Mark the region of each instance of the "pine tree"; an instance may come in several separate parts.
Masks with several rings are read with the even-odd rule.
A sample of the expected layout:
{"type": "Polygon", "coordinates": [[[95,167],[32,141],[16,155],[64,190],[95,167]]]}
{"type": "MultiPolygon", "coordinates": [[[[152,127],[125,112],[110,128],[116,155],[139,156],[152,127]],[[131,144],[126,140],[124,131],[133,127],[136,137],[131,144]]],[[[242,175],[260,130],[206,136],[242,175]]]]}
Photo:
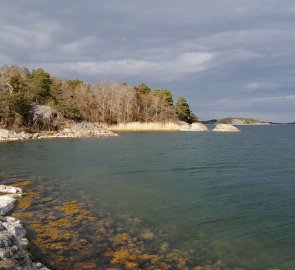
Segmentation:
{"type": "Polygon", "coordinates": [[[176,113],[179,119],[179,120],[184,121],[188,123],[192,123],[192,113],[186,100],[184,97],[179,97],[176,103],[176,113]]]}

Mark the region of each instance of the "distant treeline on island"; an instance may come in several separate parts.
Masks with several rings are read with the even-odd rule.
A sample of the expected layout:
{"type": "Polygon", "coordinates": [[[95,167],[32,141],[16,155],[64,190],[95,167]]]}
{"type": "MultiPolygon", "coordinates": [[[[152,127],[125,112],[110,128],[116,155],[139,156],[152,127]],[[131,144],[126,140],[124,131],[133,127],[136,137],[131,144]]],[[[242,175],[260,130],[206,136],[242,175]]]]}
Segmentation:
{"type": "Polygon", "coordinates": [[[171,122],[180,120],[189,123],[197,121],[197,117],[192,113],[185,98],[180,96],[174,104],[173,94],[167,89],[151,89],[144,83],[134,86],[130,86],[125,83],[114,83],[100,82],[93,84],[86,83],[78,79],[72,80],[63,80],[52,76],[41,68],[32,70],[13,65],[0,67],[0,127],[17,129],[24,128],[37,130],[48,129],[46,130],[54,129],[57,124],[56,119],[61,119],[58,121],[83,121],[105,123],[109,125],[132,122],[171,122]],[[58,116],[54,121],[42,122],[41,125],[34,120],[32,110],[37,105],[45,105],[53,109],[58,116]]]}
{"type": "Polygon", "coordinates": [[[206,124],[222,124],[239,125],[261,125],[270,124],[269,122],[265,122],[252,118],[234,117],[225,117],[227,118],[218,119],[214,119],[203,121],[201,121],[201,123],[206,124]]]}

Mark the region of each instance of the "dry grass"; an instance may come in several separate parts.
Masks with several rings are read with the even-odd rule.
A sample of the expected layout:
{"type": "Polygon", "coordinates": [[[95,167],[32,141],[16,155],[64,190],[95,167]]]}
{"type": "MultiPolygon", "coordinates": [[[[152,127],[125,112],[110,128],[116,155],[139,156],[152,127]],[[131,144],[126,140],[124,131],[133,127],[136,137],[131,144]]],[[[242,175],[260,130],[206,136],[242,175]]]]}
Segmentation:
{"type": "Polygon", "coordinates": [[[189,129],[189,125],[187,124],[181,124],[170,122],[165,123],[157,122],[130,122],[128,123],[121,123],[117,125],[108,126],[109,130],[120,131],[179,131],[183,129],[189,129]]]}

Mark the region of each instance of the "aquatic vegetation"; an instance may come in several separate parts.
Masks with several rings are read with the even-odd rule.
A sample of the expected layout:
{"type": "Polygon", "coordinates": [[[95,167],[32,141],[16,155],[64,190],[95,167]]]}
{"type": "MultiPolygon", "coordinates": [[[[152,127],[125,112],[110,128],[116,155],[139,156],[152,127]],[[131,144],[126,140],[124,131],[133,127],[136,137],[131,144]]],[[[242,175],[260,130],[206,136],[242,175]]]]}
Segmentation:
{"type": "Polygon", "coordinates": [[[220,270],[224,268],[214,266],[196,266],[193,257],[188,254],[171,249],[168,243],[160,240],[161,237],[154,231],[148,228],[142,228],[143,224],[139,219],[126,215],[127,216],[114,217],[110,213],[103,211],[94,214],[82,204],[75,200],[62,201],[58,198],[50,197],[54,195],[53,189],[39,188],[35,187],[33,189],[29,183],[27,187],[23,184],[25,188],[29,187],[35,191],[27,190],[27,195],[19,199],[19,203],[14,216],[19,217],[25,222],[29,229],[32,246],[41,255],[39,259],[54,269],[67,270],[65,269],[80,270],[104,269],[113,270],[138,270],[142,269],[157,270],[164,270],[175,269],[184,270],[188,269],[195,270],[220,270]],[[39,200],[39,203],[32,204],[33,200],[39,200]]]}
{"type": "Polygon", "coordinates": [[[138,266],[138,263],[136,262],[138,259],[136,255],[132,255],[128,249],[125,248],[117,251],[107,252],[105,255],[109,257],[112,257],[111,262],[113,264],[118,264],[125,265],[128,269],[132,268],[131,269],[138,266]]]}
{"type": "Polygon", "coordinates": [[[156,264],[160,263],[160,257],[156,255],[146,254],[144,249],[142,248],[133,248],[129,249],[125,247],[115,251],[109,251],[104,254],[108,257],[111,257],[111,264],[117,265],[124,266],[128,269],[138,269],[145,265],[151,267],[156,264]]]}
{"type": "Polygon", "coordinates": [[[79,213],[80,211],[78,207],[78,205],[77,201],[67,201],[69,202],[64,202],[62,206],[58,206],[57,209],[58,209],[65,212],[66,215],[71,216],[79,213]]]}
{"type": "Polygon", "coordinates": [[[34,213],[32,212],[14,212],[10,215],[16,218],[22,219],[23,218],[29,218],[33,217],[34,213]]]}
{"type": "Polygon", "coordinates": [[[18,202],[18,208],[25,209],[29,208],[32,205],[33,199],[37,194],[38,193],[30,190],[28,191],[26,191],[25,196],[22,197],[18,202]]]}
{"type": "Polygon", "coordinates": [[[119,245],[128,243],[130,240],[130,236],[126,233],[121,233],[123,234],[119,234],[114,237],[113,242],[115,245],[119,245]]]}
{"type": "Polygon", "coordinates": [[[34,182],[31,180],[25,180],[23,181],[19,181],[11,183],[9,185],[21,188],[26,187],[32,184],[34,182]]]}
{"type": "Polygon", "coordinates": [[[79,264],[78,265],[79,269],[84,270],[93,270],[97,269],[97,266],[95,262],[87,262],[79,264]]]}
{"type": "Polygon", "coordinates": [[[168,248],[169,248],[169,244],[165,242],[163,243],[159,246],[159,251],[162,253],[167,252],[168,248]]]}
{"type": "Polygon", "coordinates": [[[144,231],[141,235],[141,237],[145,240],[152,240],[154,237],[155,236],[154,233],[148,230],[144,231]]]}

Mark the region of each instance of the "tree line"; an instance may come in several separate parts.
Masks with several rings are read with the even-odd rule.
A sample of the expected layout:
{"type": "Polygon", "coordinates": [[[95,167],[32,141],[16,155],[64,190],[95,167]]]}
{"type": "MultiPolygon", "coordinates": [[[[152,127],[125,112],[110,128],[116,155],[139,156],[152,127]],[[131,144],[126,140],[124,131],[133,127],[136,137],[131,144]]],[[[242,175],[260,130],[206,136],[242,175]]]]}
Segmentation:
{"type": "Polygon", "coordinates": [[[173,94],[167,89],[151,89],[144,83],[134,86],[130,86],[125,83],[114,83],[100,82],[93,84],[86,83],[80,80],[62,80],[52,76],[41,68],[30,71],[28,68],[23,68],[16,66],[4,66],[0,68],[0,125],[6,127],[30,127],[32,120],[31,110],[32,104],[48,105],[56,109],[65,119],[69,119],[77,121],[84,120],[92,122],[98,122],[110,124],[124,123],[136,121],[145,122],[165,122],[181,120],[190,123],[197,121],[197,117],[192,113],[185,98],[180,96],[174,104],[173,94]]]}

